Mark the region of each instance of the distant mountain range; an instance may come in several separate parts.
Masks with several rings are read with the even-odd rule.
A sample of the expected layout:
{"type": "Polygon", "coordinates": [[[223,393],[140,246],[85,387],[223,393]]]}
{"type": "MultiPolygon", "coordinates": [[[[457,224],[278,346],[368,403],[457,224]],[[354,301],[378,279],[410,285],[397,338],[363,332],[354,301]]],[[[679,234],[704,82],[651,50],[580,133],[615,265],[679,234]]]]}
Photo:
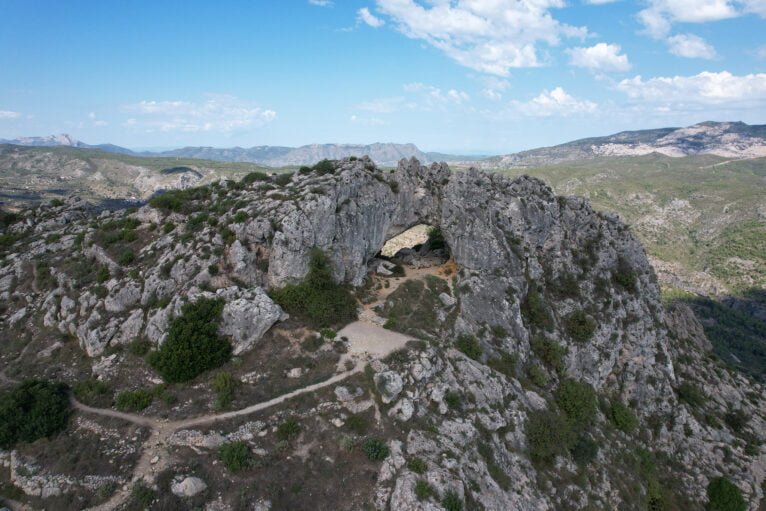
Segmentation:
{"type": "Polygon", "coordinates": [[[157,152],[139,152],[111,144],[89,145],[66,134],[38,137],[23,137],[11,140],[0,139],[0,144],[42,147],[62,146],[98,150],[125,155],[151,157],[177,157],[229,162],[251,163],[272,167],[311,165],[323,159],[339,159],[350,156],[368,155],[380,166],[394,166],[400,159],[414,157],[423,162],[445,161],[457,164],[474,165],[485,169],[534,167],[613,156],[638,156],[656,153],[672,157],[706,154],[736,159],[766,157],[766,125],[750,125],[740,122],[714,122],[710,121],[683,128],[667,128],[621,132],[610,136],[587,138],[559,145],[492,157],[459,155],[421,151],[415,144],[381,143],[367,144],[314,144],[296,147],[262,145],[248,148],[239,147],[223,148],[192,146],[157,152]]]}
{"type": "Polygon", "coordinates": [[[708,121],[683,128],[668,128],[634,131],[627,131],[604,137],[586,138],[555,146],[536,149],[484,159],[477,165],[484,169],[503,168],[530,168],[614,156],[640,156],[656,153],[672,157],[680,157],[694,155],[712,155],[735,159],[746,159],[766,156],[766,125],[750,125],[740,122],[712,122],[708,121]]]}
{"type": "Polygon", "coordinates": [[[107,152],[134,156],[163,157],[178,157],[230,162],[251,163],[272,167],[280,167],[294,165],[311,165],[324,159],[333,160],[351,156],[369,155],[378,165],[393,166],[401,159],[414,157],[423,162],[442,161],[475,161],[484,157],[478,156],[464,156],[424,152],[413,144],[379,143],[365,145],[359,144],[312,144],[299,147],[273,146],[256,146],[248,148],[237,147],[229,148],[201,147],[188,147],[158,152],[138,152],[111,144],[91,145],[80,141],[66,134],[41,137],[22,137],[11,140],[0,139],[0,144],[7,144],[37,147],[71,147],[89,149],[98,149],[107,152]]]}

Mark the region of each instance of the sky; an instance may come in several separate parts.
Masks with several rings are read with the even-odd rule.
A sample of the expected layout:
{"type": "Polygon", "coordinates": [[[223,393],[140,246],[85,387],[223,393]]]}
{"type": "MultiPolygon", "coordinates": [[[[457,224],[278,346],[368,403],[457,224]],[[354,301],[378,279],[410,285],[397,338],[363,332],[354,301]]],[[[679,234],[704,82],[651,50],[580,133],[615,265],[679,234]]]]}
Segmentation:
{"type": "Polygon", "coordinates": [[[626,130],[688,125],[708,120],[766,124],[766,0],[282,0],[176,1],[0,0],[0,138],[67,133],[90,144],[111,143],[132,148],[164,148],[198,145],[222,147],[268,145],[296,146],[314,143],[414,143],[423,150],[468,154],[501,154],[626,130]]]}

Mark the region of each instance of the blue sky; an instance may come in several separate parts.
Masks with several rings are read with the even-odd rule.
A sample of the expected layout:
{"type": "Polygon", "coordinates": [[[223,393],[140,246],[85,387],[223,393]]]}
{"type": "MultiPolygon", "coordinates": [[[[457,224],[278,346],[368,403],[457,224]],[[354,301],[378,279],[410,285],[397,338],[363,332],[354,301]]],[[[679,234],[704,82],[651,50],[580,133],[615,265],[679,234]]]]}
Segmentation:
{"type": "Polygon", "coordinates": [[[296,145],[332,142],[415,142],[421,149],[461,153],[504,153],[630,129],[687,125],[706,120],[740,120],[753,124],[766,124],[766,0],[364,0],[130,1],[0,0],[3,26],[0,37],[0,138],[67,133],[89,143],[109,142],[129,147],[296,145]]]}

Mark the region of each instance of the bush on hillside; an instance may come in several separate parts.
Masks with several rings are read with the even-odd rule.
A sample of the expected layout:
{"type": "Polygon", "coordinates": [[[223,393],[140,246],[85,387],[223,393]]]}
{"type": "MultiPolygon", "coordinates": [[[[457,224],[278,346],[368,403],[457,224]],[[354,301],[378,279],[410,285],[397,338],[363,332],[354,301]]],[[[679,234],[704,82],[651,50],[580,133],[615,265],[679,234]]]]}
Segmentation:
{"type": "Polygon", "coordinates": [[[553,320],[549,309],[545,303],[541,295],[534,286],[530,286],[528,293],[521,305],[521,312],[525,321],[530,327],[534,327],[540,329],[550,330],[553,325],[553,320]]]}
{"type": "Polygon", "coordinates": [[[591,338],[597,327],[596,322],[582,310],[578,310],[569,315],[565,320],[565,328],[568,335],[576,342],[586,342],[591,338]]]}
{"type": "Polygon", "coordinates": [[[473,360],[477,360],[483,355],[483,351],[479,342],[474,337],[466,335],[461,335],[456,342],[457,349],[473,360]]]}
{"type": "Polygon", "coordinates": [[[19,442],[31,442],[44,437],[49,437],[65,429],[71,413],[71,408],[65,385],[39,380],[30,380],[20,384],[11,390],[0,395],[0,448],[9,449],[19,442]]]}
{"type": "Polygon", "coordinates": [[[188,381],[208,370],[219,367],[229,360],[232,348],[229,342],[217,333],[224,302],[220,299],[201,298],[195,302],[184,305],[180,316],[170,322],[167,339],[157,351],[150,354],[148,363],[157,370],[165,381],[170,383],[188,381]]]}
{"type": "Polygon", "coordinates": [[[593,421],[596,415],[597,409],[597,401],[596,394],[592,386],[587,383],[568,378],[561,381],[558,387],[554,393],[555,402],[564,413],[572,425],[574,429],[581,431],[587,428],[593,421]]]}
{"type": "Polygon", "coordinates": [[[333,277],[329,259],[320,249],[314,249],[311,254],[308,273],[301,282],[289,284],[280,289],[271,290],[271,298],[290,314],[303,320],[315,329],[344,325],[356,319],[357,313],[356,302],[347,288],[336,283],[333,277]]]}
{"type": "Polygon", "coordinates": [[[554,410],[532,410],[527,419],[525,429],[531,459],[536,462],[549,463],[557,456],[564,454],[573,447],[576,438],[566,417],[554,410]]]}
{"type": "Polygon", "coordinates": [[[219,457],[228,470],[232,472],[237,472],[247,468],[250,464],[251,453],[246,443],[242,441],[236,441],[223,444],[219,450],[219,457]]]}
{"type": "Polygon", "coordinates": [[[708,511],[746,511],[747,505],[739,488],[730,481],[722,476],[711,481],[707,488],[707,494],[709,501],[707,507],[708,511]]]}

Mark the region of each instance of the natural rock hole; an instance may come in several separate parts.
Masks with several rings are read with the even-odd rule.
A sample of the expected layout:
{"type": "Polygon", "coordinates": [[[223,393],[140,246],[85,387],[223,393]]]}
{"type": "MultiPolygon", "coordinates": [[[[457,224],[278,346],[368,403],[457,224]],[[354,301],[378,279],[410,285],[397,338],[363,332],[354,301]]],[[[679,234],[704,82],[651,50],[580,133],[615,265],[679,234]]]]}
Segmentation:
{"type": "Polygon", "coordinates": [[[419,224],[393,237],[386,242],[377,256],[376,272],[385,276],[390,276],[394,265],[399,265],[417,268],[422,268],[443,265],[450,257],[449,248],[439,228],[425,224],[419,224]]]}

